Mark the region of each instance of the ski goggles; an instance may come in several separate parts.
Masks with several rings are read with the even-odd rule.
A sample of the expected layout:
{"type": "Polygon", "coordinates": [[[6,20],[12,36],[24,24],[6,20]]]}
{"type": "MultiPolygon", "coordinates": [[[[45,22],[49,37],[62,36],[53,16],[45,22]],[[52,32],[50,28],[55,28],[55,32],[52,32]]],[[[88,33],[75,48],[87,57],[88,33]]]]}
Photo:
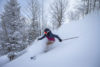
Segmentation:
{"type": "Polygon", "coordinates": [[[47,34],[47,32],[44,32],[44,34],[47,34]]]}
{"type": "Polygon", "coordinates": [[[44,33],[44,34],[48,34],[49,31],[45,32],[44,33]]]}

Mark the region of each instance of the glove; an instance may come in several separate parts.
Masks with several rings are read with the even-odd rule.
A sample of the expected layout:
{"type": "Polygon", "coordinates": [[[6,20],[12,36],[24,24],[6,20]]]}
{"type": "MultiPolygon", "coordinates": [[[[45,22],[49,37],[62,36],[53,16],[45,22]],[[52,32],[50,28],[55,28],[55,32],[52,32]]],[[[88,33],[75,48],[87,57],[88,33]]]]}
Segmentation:
{"type": "Polygon", "coordinates": [[[62,39],[59,39],[59,42],[62,42],[62,39]]]}

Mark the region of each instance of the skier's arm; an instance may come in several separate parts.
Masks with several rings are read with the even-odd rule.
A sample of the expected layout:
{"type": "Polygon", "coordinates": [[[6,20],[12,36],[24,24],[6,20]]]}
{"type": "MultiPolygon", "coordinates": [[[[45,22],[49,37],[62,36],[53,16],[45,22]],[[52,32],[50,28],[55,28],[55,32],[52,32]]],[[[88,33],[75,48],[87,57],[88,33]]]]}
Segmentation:
{"type": "Polygon", "coordinates": [[[41,40],[46,37],[45,36],[45,35],[42,36],[42,37],[37,40],[41,40]]]}
{"type": "Polygon", "coordinates": [[[61,43],[62,39],[57,35],[53,34],[55,38],[57,38],[61,43]]]}

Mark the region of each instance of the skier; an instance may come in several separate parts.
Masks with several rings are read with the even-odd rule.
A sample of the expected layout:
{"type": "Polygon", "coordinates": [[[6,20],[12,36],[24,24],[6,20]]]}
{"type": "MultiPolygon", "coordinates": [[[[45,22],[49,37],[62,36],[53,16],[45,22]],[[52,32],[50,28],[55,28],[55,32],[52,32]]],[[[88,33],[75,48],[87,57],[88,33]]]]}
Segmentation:
{"type": "Polygon", "coordinates": [[[48,42],[46,44],[46,48],[45,52],[49,51],[48,50],[48,46],[54,43],[55,42],[55,38],[56,38],[60,41],[58,42],[62,42],[62,40],[59,36],[52,33],[50,29],[46,28],[44,31],[44,35],[40,38],[37,40],[41,40],[46,37],[48,40],[48,42]]]}
{"type": "MultiPolygon", "coordinates": [[[[56,38],[60,41],[58,42],[62,42],[62,39],[57,35],[53,34],[50,29],[46,28],[44,31],[44,35],[40,38],[37,39],[40,40],[41,40],[46,37],[48,40],[46,44],[46,48],[44,52],[47,52],[49,49],[48,50],[49,46],[49,45],[53,44],[55,42],[55,38],[56,38]]],[[[70,37],[72,38],[63,39],[63,41],[66,40],[68,40],[77,38],[79,37],[70,37]]],[[[37,55],[36,55],[32,57],[30,58],[36,60],[37,55]]]]}

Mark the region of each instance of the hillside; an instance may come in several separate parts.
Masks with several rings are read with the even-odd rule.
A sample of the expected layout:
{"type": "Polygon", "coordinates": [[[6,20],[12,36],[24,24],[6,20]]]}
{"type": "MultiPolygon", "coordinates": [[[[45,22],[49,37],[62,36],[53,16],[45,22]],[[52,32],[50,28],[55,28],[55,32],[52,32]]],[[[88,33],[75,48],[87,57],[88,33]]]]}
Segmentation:
{"type": "Polygon", "coordinates": [[[54,43],[52,47],[53,49],[52,48],[49,52],[45,53],[42,53],[45,47],[46,39],[46,38],[40,41],[38,41],[36,40],[28,49],[27,47],[27,52],[18,58],[2,66],[3,67],[99,67],[99,60],[100,50],[99,52],[100,46],[99,47],[100,41],[100,14],[93,13],[87,16],[83,19],[78,21],[71,22],[66,24],[63,24],[58,30],[52,31],[56,34],[57,34],[63,39],[75,36],[77,36],[80,38],[69,40],[67,40],[60,43],[59,41],[58,43],[58,40],[54,43]],[[30,57],[36,55],[37,55],[36,60],[31,60],[30,57]]]}

